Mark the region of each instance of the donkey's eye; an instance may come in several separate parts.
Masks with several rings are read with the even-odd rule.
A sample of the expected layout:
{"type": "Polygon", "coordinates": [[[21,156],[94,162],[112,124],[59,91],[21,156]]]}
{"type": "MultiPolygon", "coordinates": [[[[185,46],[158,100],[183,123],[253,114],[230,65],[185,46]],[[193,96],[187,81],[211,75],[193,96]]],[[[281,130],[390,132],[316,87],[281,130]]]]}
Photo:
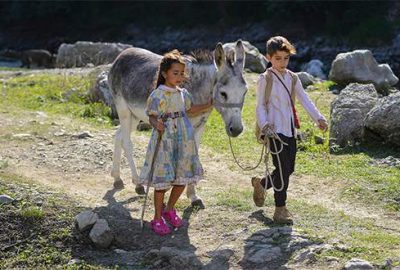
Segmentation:
{"type": "Polygon", "coordinates": [[[227,96],[226,92],[220,92],[220,95],[226,100],[227,100],[227,96]]]}

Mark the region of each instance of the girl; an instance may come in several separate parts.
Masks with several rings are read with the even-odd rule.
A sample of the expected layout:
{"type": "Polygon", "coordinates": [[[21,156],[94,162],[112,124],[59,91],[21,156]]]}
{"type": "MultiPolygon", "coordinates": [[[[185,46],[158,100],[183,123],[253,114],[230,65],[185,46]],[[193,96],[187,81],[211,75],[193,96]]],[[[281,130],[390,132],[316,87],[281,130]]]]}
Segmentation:
{"type": "Polygon", "coordinates": [[[145,162],[141,171],[140,180],[141,184],[147,184],[149,180],[155,188],[154,197],[155,214],[154,218],[151,222],[151,227],[154,232],[159,235],[165,235],[171,232],[170,228],[166,225],[165,220],[169,222],[175,228],[182,226],[182,220],[176,213],[174,206],[187,184],[196,183],[200,180],[203,174],[203,170],[199,159],[194,137],[194,130],[186,114],[195,115],[209,109],[212,105],[211,100],[209,103],[200,105],[192,105],[191,96],[187,90],[179,87],[185,78],[185,62],[179,51],[174,50],[164,55],[159,68],[156,88],[150,95],[147,101],[146,113],[149,117],[149,121],[154,128],[148,147],[145,162]],[[171,193],[166,207],[163,209],[165,192],[172,187],[171,193]],[[158,151],[154,159],[154,164],[152,165],[153,158],[159,134],[161,139],[158,151]],[[150,174],[153,165],[153,172],[152,177],[150,174]]]}

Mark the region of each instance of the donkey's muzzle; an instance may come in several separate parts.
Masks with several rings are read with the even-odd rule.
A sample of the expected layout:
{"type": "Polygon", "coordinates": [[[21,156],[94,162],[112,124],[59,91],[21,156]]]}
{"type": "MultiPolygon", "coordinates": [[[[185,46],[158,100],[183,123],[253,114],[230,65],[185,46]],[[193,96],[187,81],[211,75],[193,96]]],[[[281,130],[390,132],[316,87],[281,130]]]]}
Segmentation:
{"type": "Polygon", "coordinates": [[[230,137],[236,137],[241,134],[241,133],[243,130],[243,126],[241,125],[230,125],[227,131],[227,132],[230,137]]]}

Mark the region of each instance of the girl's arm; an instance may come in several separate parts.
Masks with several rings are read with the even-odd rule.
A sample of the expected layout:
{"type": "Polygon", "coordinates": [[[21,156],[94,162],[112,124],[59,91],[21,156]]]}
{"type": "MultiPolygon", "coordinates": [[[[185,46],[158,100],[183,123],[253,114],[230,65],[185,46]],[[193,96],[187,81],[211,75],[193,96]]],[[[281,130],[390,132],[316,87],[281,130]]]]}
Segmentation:
{"type": "Polygon", "coordinates": [[[204,104],[192,105],[189,110],[186,111],[188,115],[193,117],[198,115],[211,109],[213,105],[212,101],[211,99],[208,103],[204,104]]]}
{"type": "Polygon", "coordinates": [[[164,124],[161,119],[157,119],[157,117],[153,115],[150,115],[149,117],[149,121],[152,126],[160,132],[163,132],[165,128],[164,124]]]}

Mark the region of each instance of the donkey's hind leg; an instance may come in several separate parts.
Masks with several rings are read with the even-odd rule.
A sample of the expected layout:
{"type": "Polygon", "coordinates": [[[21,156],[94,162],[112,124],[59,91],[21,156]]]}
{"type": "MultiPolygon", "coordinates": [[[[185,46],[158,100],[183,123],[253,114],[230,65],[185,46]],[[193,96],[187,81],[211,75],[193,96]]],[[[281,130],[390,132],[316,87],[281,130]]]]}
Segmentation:
{"type": "Polygon", "coordinates": [[[111,175],[114,179],[114,187],[118,189],[124,188],[124,184],[121,178],[120,177],[120,165],[121,161],[122,143],[122,138],[121,127],[119,127],[116,133],[115,138],[114,144],[113,161],[113,166],[111,171],[111,175]]]}
{"type": "Polygon", "coordinates": [[[136,185],[135,189],[138,194],[143,194],[145,193],[143,185],[139,185],[138,183],[139,181],[139,177],[137,172],[135,163],[133,157],[133,145],[130,136],[132,128],[133,122],[133,118],[130,112],[129,113],[129,114],[124,117],[120,118],[121,129],[122,139],[122,145],[131,170],[132,183],[136,185]]]}

